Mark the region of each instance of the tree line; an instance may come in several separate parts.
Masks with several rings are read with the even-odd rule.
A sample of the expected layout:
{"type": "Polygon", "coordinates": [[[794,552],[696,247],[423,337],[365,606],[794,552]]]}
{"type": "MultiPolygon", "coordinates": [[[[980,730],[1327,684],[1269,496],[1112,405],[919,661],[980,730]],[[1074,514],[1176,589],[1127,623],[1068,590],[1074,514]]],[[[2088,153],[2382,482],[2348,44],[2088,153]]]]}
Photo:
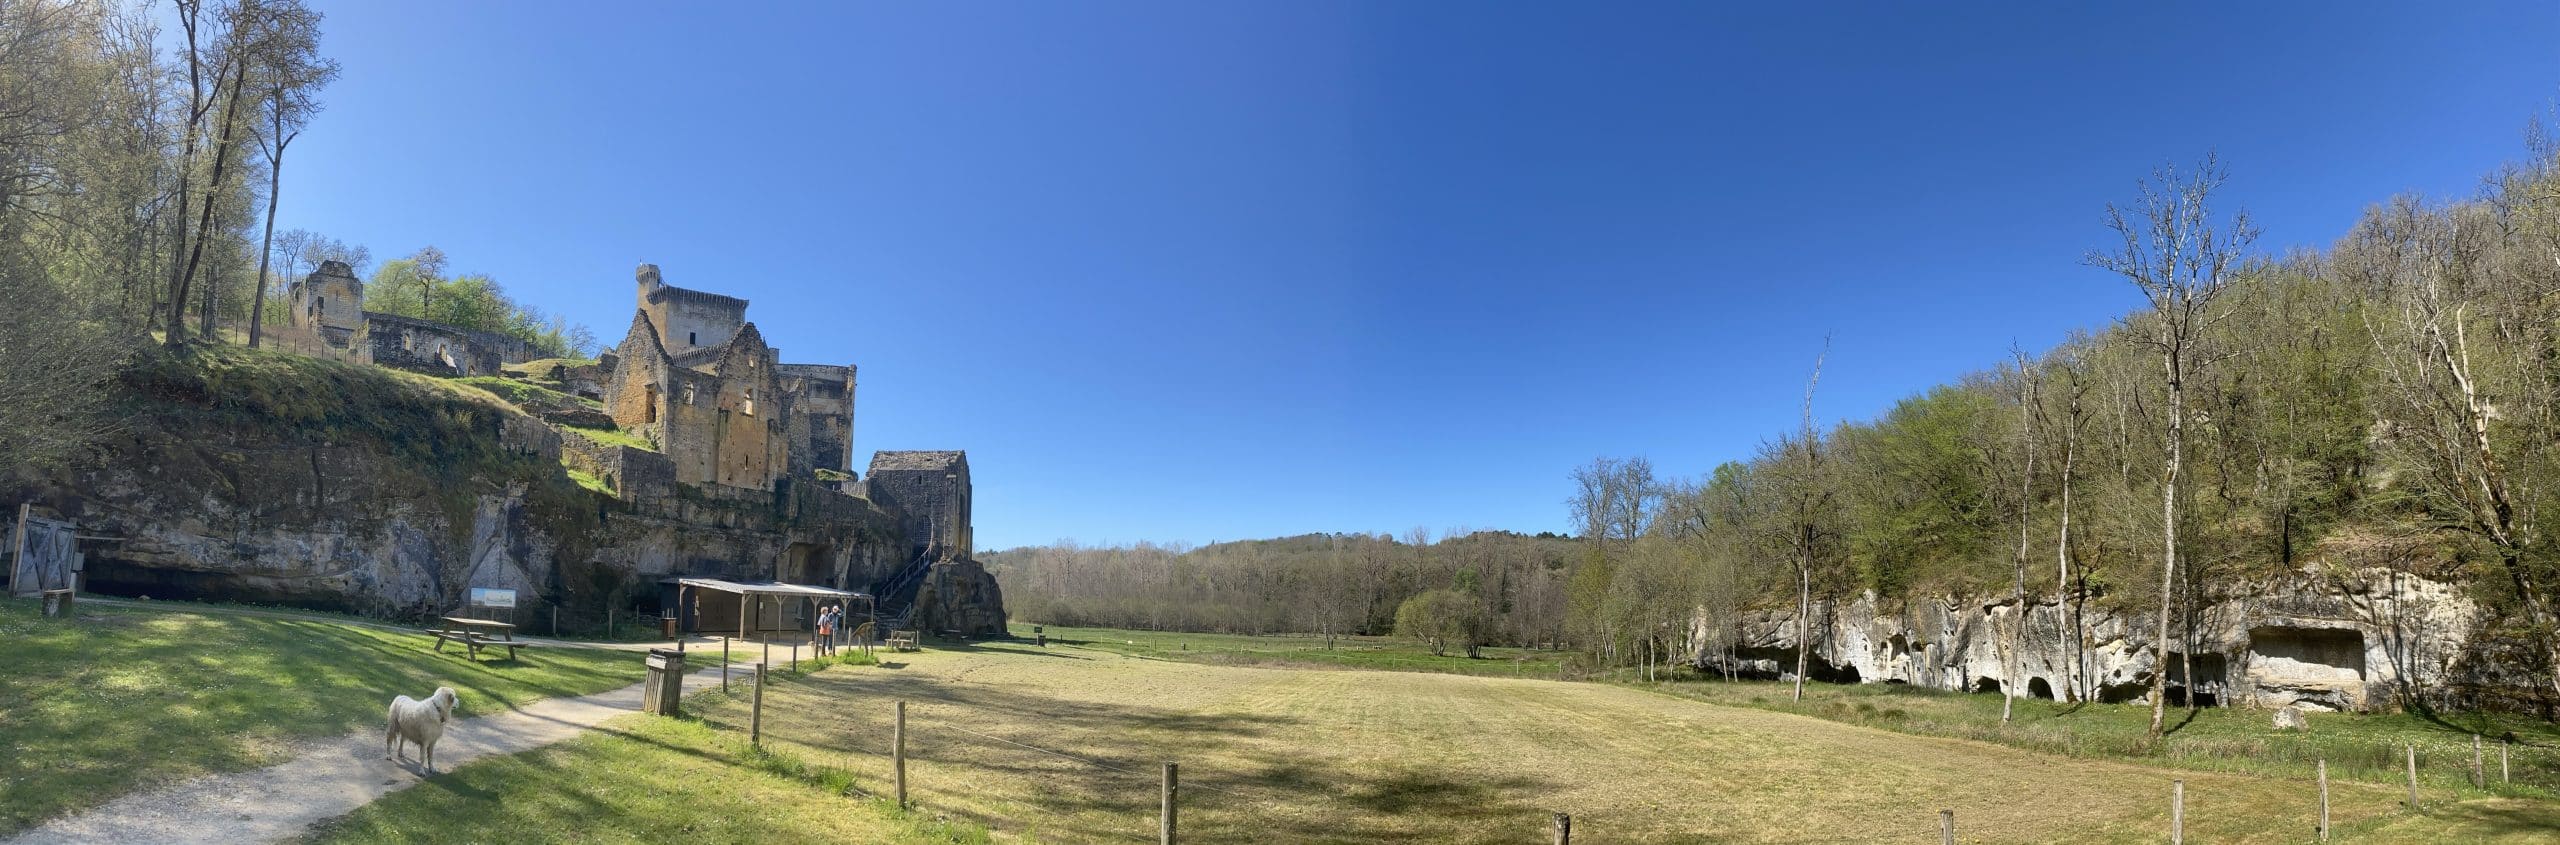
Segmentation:
{"type": "MultiPolygon", "coordinates": [[[[96,0],[12,0],[0,4],[0,299],[12,306],[0,327],[0,466],[41,467],[60,462],[108,429],[101,386],[134,352],[150,344],[263,343],[288,318],[279,299],[290,282],[332,258],[360,268],[369,263],[367,250],[305,231],[274,229],[289,152],[324,106],[320,96],[340,70],[321,50],[321,16],[299,0],[175,0],[163,7],[96,0]]],[[[394,296],[368,306],[520,337],[554,354],[579,354],[592,339],[581,330],[514,302],[488,276],[443,277],[441,254],[429,249],[377,271],[376,284],[421,297],[394,296]]]]}
{"type": "MultiPolygon", "coordinates": [[[[1248,542],[1195,550],[1042,548],[1005,552],[1007,596],[1032,619],[1156,627],[1387,633],[1401,627],[1388,607],[1439,589],[1467,598],[1450,606],[1506,609],[1478,640],[1523,643],[1561,640],[1600,664],[1652,668],[1671,658],[1732,665],[1747,622],[1872,592],[1886,601],[1953,596],[2059,604],[2068,627],[2066,667],[2091,647],[2086,629],[2093,610],[2144,618],[2157,666],[2186,653],[2209,587],[2318,567],[2373,568],[2462,583],[2488,612],[2469,660],[2491,674],[2537,678],[2528,699],[2463,702],[2550,709],[2560,698],[2560,553],[2541,513],[2559,508],[2560,376],[2560,143],[2537,121],[2520,161],[2489,173],[2476,195],[2450,201],[2402,196],[2375,205],[2329,249],[2264,253],[2248,215],[2226,210],[2228,172],[2216,159],[2154,171],[2101,217],[2107,234],[2085,260],[2140,296],[2142,305],[2111,324],[1901,400],[1876,419],[1817,425],[1820,360],[1811,363],[1801,418],[1742,459],[1693,478],[1661,477],[1644,458],[1602,458],[1573,471],[1567,504],[1575,536],[1536,541],[1538,564],[1519,571],[1432,562],[1468,558],[1417,543],[1351,535],[1274,540],[1285,556],[1248,542]],[[1395,588],[1357,591],[1349,615],[1328,615],[1322,589],[1383,582],[1328,573],[1368,571],[1365,555],[1408,557],[1395,588]],[[1519,577],[1535,585],[1531,625],[1510,618],[1519,577]]],[[[2095,698],[2094,679],[2074,670],[2055,694],[2074,701],[2095,698]]],[[[2155,727],[2163,719],[2171,670],[2151,673],[2155,727]]],[[[1996,632],[2008,661],[2023,648],[2014,626],[1996,632]]]]}

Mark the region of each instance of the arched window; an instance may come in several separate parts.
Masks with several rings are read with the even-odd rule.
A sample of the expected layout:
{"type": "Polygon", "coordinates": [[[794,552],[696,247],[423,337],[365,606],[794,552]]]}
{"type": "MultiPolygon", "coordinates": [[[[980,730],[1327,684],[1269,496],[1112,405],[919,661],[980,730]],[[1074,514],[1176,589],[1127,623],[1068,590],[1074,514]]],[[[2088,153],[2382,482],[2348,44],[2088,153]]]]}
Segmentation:
{"type": "Polygon", "coordinates": [[[755,400],[754,393],[752,388],[745,389],[742,411],[745,415],[753,415],[755,412],[754,406],[755,400]]]}

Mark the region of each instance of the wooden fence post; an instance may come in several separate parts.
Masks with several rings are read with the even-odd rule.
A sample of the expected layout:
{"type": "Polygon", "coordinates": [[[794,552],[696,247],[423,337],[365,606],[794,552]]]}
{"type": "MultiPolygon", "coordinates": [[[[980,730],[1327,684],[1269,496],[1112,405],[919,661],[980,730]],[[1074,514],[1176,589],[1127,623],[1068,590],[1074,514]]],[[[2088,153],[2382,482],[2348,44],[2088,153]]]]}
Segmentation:
{"type": "Polygon", "coordinates": [[[2419,798],[2414,743],[2406,744],[2406,775],[2408,795],[2408,809],[2414,812],[2419,809],[2419,798]]]}
{"type": "Polygon", "coordinates": [[[1955,825],[1955,815],[1953,809],[1942,809],[1939,814],[1940,829],[1942,845],[1952,845],[1956,842],[1955,825]]]}
{"type": "Polygon", "coordinates": [[[797,671],[799,644],[796,642],[791,645],[791,670],[796,673],[797,671]]]}
{"type": "Polygon", "coordinates": [[[751,744],[760,748],[761,706],[765,675],[765,664],[760,662],[756,666],[751,711],[751,744]]]}
{"type": "Polygon", "coordinates": [[[551,608],[551,635],[555,638],[559,637],[558,613],[559,605],[555,603],[551,608]]]}
{"type": "Polygon", "coordinates": [[[2512,741],[2502,739],[2501,750],[2501,784],[2510,783],[2509,750],[2512,741]]]}
{"type": "Polygon", "coordinates": [[[2471,777],[2473,784],[2476,788],[2485,788],[2486,784],[2483,763],[2483,745],[2481,736],[2475,733],[2473,736],[2474,754],[2471,767],[2471,777]]]}
{"type": "Polygon", "coordinates": [[[723,692],[727,692],[730,688],[729,666],[730,650],[730,638],[724,634],[722,640],[721,682],[723,692]]]}
{"type": "Polygon", "coordinates": [[[2184,791],[2184,780],[2173,780],[2169,836],[2171,845],[2183,845],[2184,791]]]}
{"type": "Polygon", "coordinates": [[[893,752],[895,789],[897,804],[901,810],[908,807],[908,793],[906,773],[905,737],[906,731],[906,702],[902,699],[896,702],[893,735],[893,752]]]}
{"type": "Polygon", "coordinates": [[[608,614],[605,639],[609,641],[614,640],[613,609],[609,605],[608,610],[608,614]]]}
{"type": "Polygon", "coordinates": [[[1175,845],[1177,836],[1178,802],[1178,763],[1164,762],[1162,769],[1160,824],[1160,845],[1175,845]]]}
{"type": "Polygon", "coordinates": [[[2317,764],[2317,778],[2319,794],[2318,809],[2318,819],[2316,828],[2317,840],[2324,842],[2328,841],[2330,834],[2330,810],[2328,777],[2326,772],[2325,759],[2320,759],[2317,764]]]}
{"type": "Polygon", "coordinates": [[[1571,819],[1569,814],[1559,812],[1552,814],[1552,829],[1554,845],[1570,845],[1571,837],[1571,819]]]}

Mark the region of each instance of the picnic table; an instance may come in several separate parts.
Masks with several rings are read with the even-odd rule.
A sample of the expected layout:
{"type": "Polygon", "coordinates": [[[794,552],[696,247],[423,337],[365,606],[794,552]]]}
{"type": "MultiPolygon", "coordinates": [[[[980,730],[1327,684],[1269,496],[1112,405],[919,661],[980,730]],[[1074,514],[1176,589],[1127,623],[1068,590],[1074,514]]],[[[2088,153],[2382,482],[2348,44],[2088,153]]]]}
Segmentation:
{"type": "Polygon", "coordinates": [[[895,651],[915,651],[920,650],[920,639],[918,631],[910,629],[895,631],[887,640],[886,644],[895,651]]]}
{"type": "Polygon", "coordinates": [[[513,640],[514,624],[495,621],[446,616],[439,619],[443,627],[430,628],[428,632],[438,640],[435,649],[439,654],[448,641],[465,645],[469,659],[476,660],[481,648],[506,648],[509,660],[515,659],[516,649],[532,645],[513,640]]]}

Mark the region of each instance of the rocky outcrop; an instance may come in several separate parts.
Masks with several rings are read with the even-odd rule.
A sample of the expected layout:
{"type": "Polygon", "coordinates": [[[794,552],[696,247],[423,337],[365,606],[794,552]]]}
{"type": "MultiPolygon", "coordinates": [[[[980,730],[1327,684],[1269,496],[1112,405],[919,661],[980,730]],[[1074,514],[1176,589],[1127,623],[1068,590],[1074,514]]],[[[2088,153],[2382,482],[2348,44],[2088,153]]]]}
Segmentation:
{"type": "Polygon", "coordinates": [[[1006,619],[999,585],[993,576],[977,560],[962,559],[938,562],[931,565],[918,589],[911,624],[917,629],[934,632],[954,631],[971,636],[1002,636],[1006,634],[1006,619]]]}
{"type": "MultiPolygon", "coordinates": [[[[2286,576],[2213,588],[2195,615],[2191,636],[2174,623],[2166,683],[2173,702],[2194,693],[2200,702],[2326,710],[2374,710],[2394,705],[2398,692],[2442,688],[2460,673],[2465,649],[2480,629],[2481,611],[2453,585],[2375,568],[2335,571],[2312,565],[2286,576]],[[2183,667],[2194,665],[2192,683],[2183,667]]],[[[1800,630],[1814,630],[1807,674],[1812,680],[1910,684],[1949,690],[2000,691],[2006,683],[2033,697],[2125,702],[2146,698],[2157,666],[2152,650],[2157,618],[2142,608],[2126,612],[2093,604],[2084,613],[2085,639],[2073,637],[2064,606],[2050,599],[2020,606],[2005,596],[1980,600],[1956,596],[1889,602],[1870,593],[1848,601],[1817,601],[1811,626],[1799,626],[1792,607],[1748,613],[1724,631],[1701,618],[1693,631],[1696,642],[1732,644],[1700,649],[1698,666],[1762,677],[1792,677],[1800,630]],[[2012,625],[2022,625],[2015,665],[2006,659],[2003,640],[2012,625]]]]}
{"type": "MultiPolygon", "coordinates": [[[[563,436],[542,421],[479,394],[373,368],[279,353],[217,348],[146,356],[122,381],[124,426],[76,470],[46,477],[0,477],[0,503],[25,502],[78,525],[87,589],[113,594],[280,604],[404,618],[453,612],[472,586],[515,589],[520,623],[555,605],[583,615],[656,611],[661,579],[678,575],[789,581],[859,589],[901,570],[910,560],[896,511],[816,482],[768,491],[675,485],[662,455],[563,436]],[[562,472],[564,457],[607,478],[619,496],[579,488],[562,472]]],[[[940,611],[971,631],[1003,624],[999,595],[980,569],[945,576],[940,611]]]]}

